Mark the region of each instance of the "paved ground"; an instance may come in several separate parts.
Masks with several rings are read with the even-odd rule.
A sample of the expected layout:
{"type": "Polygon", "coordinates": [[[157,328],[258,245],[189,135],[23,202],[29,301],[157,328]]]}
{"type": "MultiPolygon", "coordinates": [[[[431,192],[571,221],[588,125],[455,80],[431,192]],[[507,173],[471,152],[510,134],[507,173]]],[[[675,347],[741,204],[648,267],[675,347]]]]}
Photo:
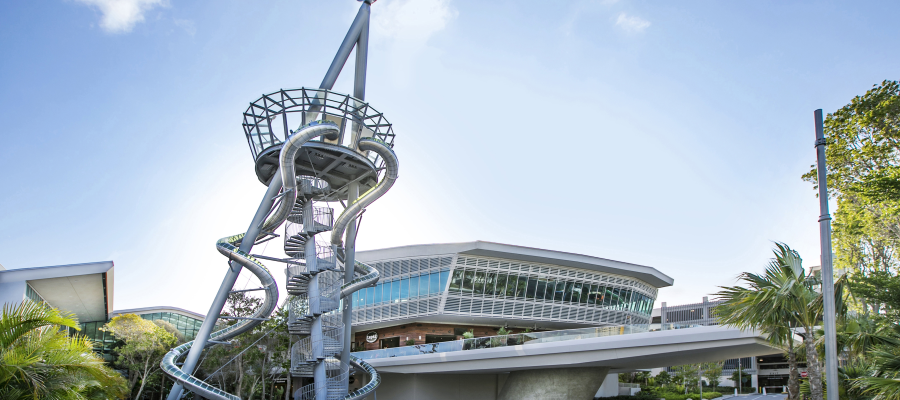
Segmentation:
{"type": "Polygon", "coordinates": [[[732,396],[724,396],[720,399],[758,400],[782,400],[786,398],[786,394],[777,394],[765,395],[760,394],[756,395],[744,395],[736,397],[732,396]]]}

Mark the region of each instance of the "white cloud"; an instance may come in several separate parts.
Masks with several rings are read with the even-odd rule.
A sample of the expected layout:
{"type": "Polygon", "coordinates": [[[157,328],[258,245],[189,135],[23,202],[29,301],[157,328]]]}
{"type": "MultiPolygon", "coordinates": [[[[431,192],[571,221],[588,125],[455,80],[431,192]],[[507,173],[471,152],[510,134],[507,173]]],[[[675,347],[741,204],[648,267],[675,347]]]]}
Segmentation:
{"type": "Polygon", "coordinates": [[[100,10],[103,15],[100,24],[101,28],[110,33],[123,33],[130,32],[135,24],[144,20],[144,14],[148,11],[155,7],[166,5],[166,0],[75,0],[78,2],[95,7],[100,10]]]}
{"type": "Polygon", "coordinates": [[[449,21],[457,16],[458,12],[449,6],[450,0],[394,0],[384,2],[387,4],[378,4],[379,8],[372,7],[378,15],[373,17],[375,33],[397,40],[423,43],[435,33],[445,28],[449,21]]]}
{"type": "Polygon", "coordinates": [[[451,0],[389,0],[379,3],[372,8],[372,33],[370,37],[373,44],[383,43],[390,56],[390,75],[393,83],[399,87],[405,87],[413,81],[417,65],[422,64],[428,40],[443,29],[459,14],[451,5],[451,0]]]}
{"type": "Polygon", "coordinates": [[[197,30],[194,22],[190,20],[174,19],[175,25],[179,27],[185,31],[185,32],[191,36],[195,35],[197,30]]]}
{"type": "Polygon", "coordinates": [[[643,31],[651,25],[650,22],[639,17],[633,16],[629,16],[624,13],[620,13],[617,18],[615,25],[620,27],[624,30],[628,32],[633,32],[638,33],[643,31]]]}

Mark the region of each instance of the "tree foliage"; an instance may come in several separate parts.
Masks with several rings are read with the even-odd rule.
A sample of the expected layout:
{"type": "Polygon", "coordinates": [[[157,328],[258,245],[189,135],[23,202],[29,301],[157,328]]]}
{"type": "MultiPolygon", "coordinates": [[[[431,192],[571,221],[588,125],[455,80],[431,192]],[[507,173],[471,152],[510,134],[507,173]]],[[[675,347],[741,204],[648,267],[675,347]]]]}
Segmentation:
{"type": "MultiPolygon", "coordinates": [[[[886,80],[860,96],[856,96],[850,103],[825,118],[826,151],[829,192],[838,201],[833,223],[835,267],[846,271],[851,275],[850,283],[859,308],[875,314],[891,314],[895,321],[900,314],[900,280],[897,275],[898,265],[898,246],[900,242],[900,83],[886,80]]],[[[818,185],[815,165],[802,178],[818,185]]]]}
{"type": "MultiPolygon", "coordinates": [[[[286,373],[290,367],[290,338],[286,330],[287,308],[282,306],[273,313],[268,320],[256,326],[253,330],[237,336],[227,344],[217,345],[206,350],[197,375],[233,394],[250,399],[272,397],[272,385],[275,377],[286,373]]],[[[261,304],[261,299],[243,292],[229,294],[222,315],[240,317],[250,317],[261,304]]],[[[237,320],[226,320],[224,326],[235,324],[237,320]]]]}
{"type": "Polygon", "coordinates": [[[116,349],[118,356],[116,363],[130,372],[129,389],[133,390],[138,381],[141,383],[134,398],[140,398],[143,391],[152,374],[159,370],[159,363],[165,353],[178,342],[176,337],[161,325],[142,318],[134,314],[125,314],[113,318],[102,329],[112,334],[124,343],[116,349]]]}
{"type": "MultiPolygon", "coordinates": [[[[823,299],[818,289],[822,282],[815,277],[808,276],[802,265],[802,260],[797,252],[785,244],[775,243],[774,256],[763,274],[744,273],[738,278],[745,286],[722,287],[716,295],[725,301],[716,308],[719,320],[724,324],[742,328],[754,328],[769,332],[769,340],[774,344],[779,345],[787,352],[791,371],[789,389],[797,388],[796,364],[794,344],[794,333],[799,334],[802,339],[813,400],[823,399],[822,374],[816,344],[818,336],[817,328],[824,315],[823,299]]],[[[845,279],[841,278],[835,283],[836,309],[840,315],[844,313],[844,287],[845,279]]],[[[797,392],[792,390],[789,394],[793,400],[797,392]]]]}
{"type": "Polygon", "coordinates": [[[87,399],[124,398],[126,394],[124,378],[106,366],[102,358],[92,352],[93,343],[84,336],[69,336],[65,328],[80,330],[73,314],[54,309],[44,304],[26,300],[17,306],[6,304],[0,316],[0,399],[87,399]]]}

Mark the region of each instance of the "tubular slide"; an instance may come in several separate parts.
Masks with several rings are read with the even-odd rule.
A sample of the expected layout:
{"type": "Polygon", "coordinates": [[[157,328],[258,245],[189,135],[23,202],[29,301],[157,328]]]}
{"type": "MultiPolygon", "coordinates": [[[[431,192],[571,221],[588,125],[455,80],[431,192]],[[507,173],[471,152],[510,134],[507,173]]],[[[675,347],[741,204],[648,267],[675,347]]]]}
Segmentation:
{"type": "MultiPolygon", "coordinates": [[[[361,399],[373,392],[381,380],[374,368],[353,356],[345,361],[339,360],[343,328],[338,300],[350,297],[353,292],[374,284],[379,278],[378,270],[357,261],[354,280],[343,284],[342,273],[337,270],[343,265],[344,255],[342,236],[348,224],[361,213],[363,209],[383,195],[397,179],[398,161],[391,147],[378,139],[364,138],[356,142],[359,150],[375,152],[386,161],[386,173],[374,187],[350,204],[337,220],[332,232],[331,245],[318,252],[313,235],[331,229],[329,209],[314,208],[312,199],[330,190],[327,183],[314,177],[296,175],[295,160],[304,144],[315,138],[339,134],[339,127],[331,121],[314,121],[293,132],[281,147],[279,158],[279,169],[283,182],[280,201],[263,225],[257,241],[267,236],[286,221],[285,252],[298,260],[287,267],[290,313],[288,329],[291,334],[307,336],[295,343],[292,349],[292,376],[316,377],[314,383],[300,389],[300,399],[324,399],[349,400],[361,399]],[[370,376],[369,382],[361,388],[347,394],[348,364],[370,376]],[[328,252],[337,262],[328,263],[328,252]]],[[[252,316],[211,334],[209,345],[223,342],[252,329],[271,315],[277,305],[278,291],[274,278],[266,266],[249,254],[237,248],[245,237],[241,234],[220,239],[216,244],[218,251],[256,276],[262,284],[265,300],[252,316]]],[[[192,340],[169,351],[161,361],[161,369],[187,389],[204,398],[236,400],[240,399],[180,369],[176,362],[194,346],[192,340]]]]}

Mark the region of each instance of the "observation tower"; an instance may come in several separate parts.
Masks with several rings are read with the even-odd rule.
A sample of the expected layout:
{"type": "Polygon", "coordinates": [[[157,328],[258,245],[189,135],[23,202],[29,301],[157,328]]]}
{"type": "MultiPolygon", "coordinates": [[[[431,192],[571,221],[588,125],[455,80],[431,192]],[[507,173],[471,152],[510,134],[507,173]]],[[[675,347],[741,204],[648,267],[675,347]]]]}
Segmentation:
{"type": "Polygon", "coordinates": [[[289,311],[287,329],[292,336],[290,375],[295,378],[312,378],[312,383],[293,391],[293,398],[304,400],[344,400],[361,399],[374,391],[381,381],[374,368],[350,354],[352,305],[350,299],[353,293],[378,282],[379,271],[354,259],[358,218],[365,208],[389,190],[398,176],[398,160],[392,149],[395,135],[384,115],[364,101],[371,0],[363,0],[359,11],[318,88],[283,89],[263,95],[251,103],[242,116],[242,126],[254,160],[257,178],[268,188],[246,232],[220,239],[216,244],[218,251],[230,260],[225,277],[195,340],[172,349],[161,361],[161,368],[176,381],[168,400],[177,400],[186,389],[204,398],[236,400],[240,399],[192,375],[204,348],[225,342],[267,320],[278,304],[277,280],[260,259],[284,265],[289,311]],[[229,293],[259,290],[265,296],[262,304],[250,318],[220,316],[229,293]],[[355,47],[354,91],[352,96],[330,91],[355,47]],[[285,259],[251,255],[253,245],[283,236],[276,231],[283,225],[285,259]],[[234,283],[244,267],[261,281],[260,288],[235,290],[234,283]],[[353,374],[369,375],[367,385],[348,393],[348,378],[353,374]],[[217,320],[237,320],[231,326],[213,332],[217,320]],[[330,204],[340,203],[343,210],[336,219],[330,204]]]}

